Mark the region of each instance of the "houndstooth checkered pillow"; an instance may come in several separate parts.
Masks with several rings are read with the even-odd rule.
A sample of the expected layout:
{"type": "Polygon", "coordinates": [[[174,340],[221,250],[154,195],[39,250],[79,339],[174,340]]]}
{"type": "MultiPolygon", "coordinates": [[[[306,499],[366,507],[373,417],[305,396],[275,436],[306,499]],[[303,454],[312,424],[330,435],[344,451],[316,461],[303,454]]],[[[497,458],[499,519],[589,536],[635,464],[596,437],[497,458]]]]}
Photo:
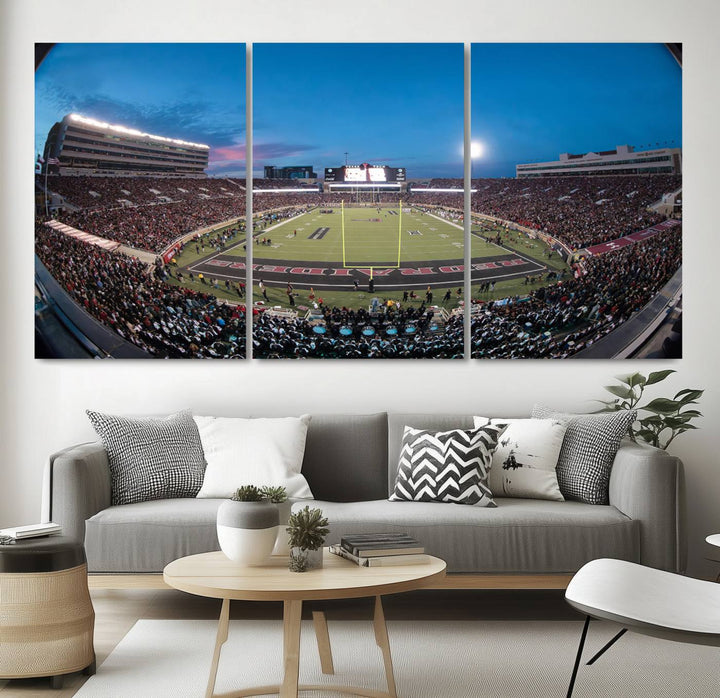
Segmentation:
{"type": "Polygon", "coordinates": [[[107,452],[111,478],[112,505],[116,505],[168,498],[195,497],[202,485],[205,467],[205,460],[198,430],[189,410],[179,412],[164,418],[136,418],[108,415],[86,410],[93,427],[100,437],[107,452]]]}
{"type": "Polygon", "coordinates": [[[532,418],[549,418],[567,421],[567,427],[557,466],[557,473],[560,490],[566,499],[577,500],[592,504],[607,504],[610,473],[621,440],[628,432],[629,426],[635,421],[637,412],[633,410],[602,414],[576,415],[557,412],[543,405],[534,405],[532,412],[532,418]]]}

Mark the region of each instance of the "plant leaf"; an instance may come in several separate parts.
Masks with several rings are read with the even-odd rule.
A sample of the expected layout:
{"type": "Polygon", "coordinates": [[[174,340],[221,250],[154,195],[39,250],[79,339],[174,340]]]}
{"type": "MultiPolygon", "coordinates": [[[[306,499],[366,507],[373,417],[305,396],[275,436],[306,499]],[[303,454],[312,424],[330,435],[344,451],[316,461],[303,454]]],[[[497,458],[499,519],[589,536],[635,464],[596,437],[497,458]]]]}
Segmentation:
{"type": "Polygon", "coordinates": [[[664,370],[650,373],[647,378],[646,385],[652,385],[656,383],[660,382],[664,380],[670,375],[677,371],[670,369],[664,370]]]}
{"type": "Polygon", "coordinates": [[[695,401],[703,395],[704,391],[702,390],[693,390],[687,389],[679,392],[675,397],[676,401],[679,399],[682,404],[688,404],[695,401]]]}
{"type": "Polygon", "coordinates": [[[681,406],[680,402],[666,398],[656,398],[646,405],[640,408],[652,412],[659,414],[672,414],[678,411],[681,406]]]}
{"type": "Polygon", "coordinates": [[[632,389],[619,385],[612,385],[610,386],[604,386],[604,389],[620,398],[628,400],[633,398],[634,396],[632,389]]]}

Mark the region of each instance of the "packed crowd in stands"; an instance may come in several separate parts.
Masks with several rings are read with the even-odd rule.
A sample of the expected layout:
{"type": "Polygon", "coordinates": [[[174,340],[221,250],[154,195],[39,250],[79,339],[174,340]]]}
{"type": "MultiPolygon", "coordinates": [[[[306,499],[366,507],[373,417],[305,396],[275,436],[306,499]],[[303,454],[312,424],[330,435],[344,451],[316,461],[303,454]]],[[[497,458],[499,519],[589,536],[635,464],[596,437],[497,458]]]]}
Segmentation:
{"type": "Polygon", "coordinates": [[[158,358],[243,358],[245,354],[245,308],[220,301],[212,295],[170,285],[160,280],[153,269],[134,259],[121,254],[109,252],[66,236],[38,223],[35,230],[37,255],[52,275],[80,306],[120,336],[158,358]]]}
{"type": "MultiPolygon", "coordinates": [[[[502,302],[477,299],[472,316],[472,355],[490,358],[567,357],[598,340],[638,311],[658,292],[681,264],[681,233],[679,228],[586,261],[586,275],[532,290],[526,298],[512,298],[502,302]]],[[[110,253],[36,225],[36,253],[58,281],[83,308],[126,339],[158,357],[237,357],[244,355],[245,311],[206,294],[165,283],[162,272],[122,255],[110,253]]],[[[47,186],[81,209],[61,214],[57,218],[76,228],[141,249],[159,252],[180,235],[245,214],[245,193],[240,180],[200,179],[50,177],[47,186]]],[[[472,210],[551,233],[576,250],[652,226],[663,218],[647,211],[647,206],[680,187],[678,176],[643,176],[473,180],[472,210]]],[[[462,316],[452,316],[441,333],[429,327],[432,312],[423,306],[384,309],[377,313],[322,306],[325,334],[318,334],[306,320],[281,318],[265,312],[258,318],[255,335],[255,355],[268,357],[449,358],[463,355],[462,316]],[[416,329],[410,334],[403,330],[409,323],[416,329]]],[[[337,208],[349,193],[312,193],[269,193],[255,195],[254,209],[265,227],[282,218],[318,207],[337,208]]],[[[402,199],[422,209],[427,205],[442,206],[451,217],[463,209],[462,191],[442,193],[413,192],[402,199]]],[[[433,179],[430,187],[462,189],[462,180],[433,179]]],[[[382,204],[396,204],[398,193],[380,194],[382,204]]],[[[351,200],[376,201],[372,193],[364,192],[351,200]]],[[[218,250],[228,241],[218,237],[208,243],[218,250]]]]}
{"type": "Polygon", "coordinates": [[[463,358],[463,321],[461,315],[451,316],[441,331],[434,331],[431,324],[434,311],[426,309],[423,303],[419,308],[409,307],[400,309],[390,306],[373,313],[363,309],[333,308],[322,307],[325,334],[317,334],[314,329],[315,324],[302,318],[289,319],[264,313],[253,320],[253,356],[262,358],[463,358]],[[411,333],[405,330],[412,327],[411,333]]]}
{"type": "MultiPolygon", "coordinates": [[[[61,196],[72,206],[86,209],[111,208],[132,204],[141,205],[170,200],[174,201],[244,195],[244,180],[203,178],[131,177],[110,177],[62,176],[52,175],[47,178],[47,189],[61,196]]],[[[45,187],[45,177],[37,175],[36,180],[38,187],[45,187]]]]}
{"type": "Polygon", "coordinates": [[[312,184],[302,179],[277,179],[253,178],[253,189],[272,189],[295,188],[305,188],[317,191],[317,184],[312,184]]]}
{"type": "Polygon", "coordinates": [[[472,211],[511,221],[546,232],[558,238],[575,250],[615,239],[651,226],[663,220],[663,216],[647,211],[649,205],[660,200],[664,194],[681,188],[681,177],[668,175],[638,175],[634,176],[606,176],[523,179],[475,179],[472,183],[476,192],[472,197],[472,211]]]}
{"type": "Polygon", "coordinates": [[[171,203],[151,204],[139,207],[84,210],[56,215],[57,219],[73,227],[98,236],[120,242],[134,248],[156,252],[160,252],[179,237],[199,229],[224,221],[245,216],[245,196],[208,199],[184,200],[171,203]]]}
{"type": "Polygon", "coordinates": [[[565,358],[585,348],[610,332],[649,302],[678,269],[681,263],[681,232],[678,228],[607,254],[588,258],[585,263],[586,275],[532,291],[527,299],[512,299],[502,304],[491,301],[472,314],[472,355],[476,358],[565,358]]]}
{"type": "MultiPolygon", "coordinates": [[[[618,238],[660,222],[663,216],[647,211],[648,205],[661,199],[662,194],[679,189],[680,177],[665,175],[638,175],[523,179],[473,179],[472,210],[549,233],[576,249],[618,238]]],[[[241,180],[207,179],[182,180],[155,178],[148,179],[118,178],[52,177],[47,186],[84,210],[62,215],[62,221],[91,233],[143,249],[158,252],[179,236],[210,224],[245,214],[245,193],[238,185],[241,180]],[[122,200],[134,203],[135,207],[125,208],[122,200]]],[[[338,206],[343,199],[347,202],[394,204],[400,199],[412,205],[436,205],[463,210],[462,180],[432,179],[429,185],[434,188],[457,188],[458,192],[371,193],[329,192],[321,194],[309,187],[308,193],[265,193],[255,195],[255,210],[261,211],[299,205],[338,206]]],[[[295,180],[256,180],[265,188],[283,185],[295,180]]]]}

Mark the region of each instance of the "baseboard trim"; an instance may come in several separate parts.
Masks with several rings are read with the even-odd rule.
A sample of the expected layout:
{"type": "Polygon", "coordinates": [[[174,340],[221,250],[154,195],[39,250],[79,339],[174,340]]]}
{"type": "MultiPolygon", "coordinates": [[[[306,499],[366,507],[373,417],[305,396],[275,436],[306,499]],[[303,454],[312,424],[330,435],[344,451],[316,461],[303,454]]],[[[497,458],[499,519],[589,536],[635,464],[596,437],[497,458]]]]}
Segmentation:
{"type": "MultiPolygon", "coordinates": [[[[572,574],[451,574],[427,588],[434,589],[459,590],[488,589],[565,589],[572,578],[572,574]]],[[[91,574],[87,577],[90,590],[106,589],[110,590],[131,589],[171,589],[164,581],[162,574],[91,574]]]]}

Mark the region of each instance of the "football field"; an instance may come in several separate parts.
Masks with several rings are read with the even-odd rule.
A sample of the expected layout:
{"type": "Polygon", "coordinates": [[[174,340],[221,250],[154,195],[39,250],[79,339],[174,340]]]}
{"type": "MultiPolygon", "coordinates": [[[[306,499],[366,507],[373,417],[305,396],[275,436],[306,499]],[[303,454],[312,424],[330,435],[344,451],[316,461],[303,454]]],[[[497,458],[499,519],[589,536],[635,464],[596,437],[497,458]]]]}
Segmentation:
{"type": "MultiPolygon", "coordinates": [[[[332,207],[332,213],[322,213],[318,209],[270,226],[256,236],[253,254],[256,259],[320,262],[330,262],[346,268],[363,267],[394,268],[406,262],[435,261],[461,261],[464,255],[463,232],[462,226],[408,207],[376,208],[346,206],[342,212],[339,207],[332,207]]],[[[491,257],[502,254],[504,250],[476,239],[473,243],[473,256],[491,257]]],[[[242,247],[234,249],[235,254],[242,255],[242,247]]]]}

